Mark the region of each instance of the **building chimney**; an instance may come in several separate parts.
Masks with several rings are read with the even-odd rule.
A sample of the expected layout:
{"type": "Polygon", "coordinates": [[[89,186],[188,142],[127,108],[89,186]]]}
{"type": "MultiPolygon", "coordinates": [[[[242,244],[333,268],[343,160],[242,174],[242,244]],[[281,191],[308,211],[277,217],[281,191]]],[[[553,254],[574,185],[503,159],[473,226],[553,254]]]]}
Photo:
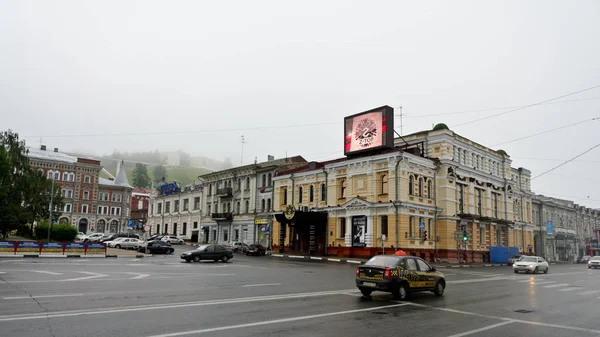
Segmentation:
{"type": "Polygon", "coordinates": [[[54,152],[58,152],[57,153],[59,152],[58,149],[58,148],[54,148],[54,152]]]}
{"type": "Polygon", "coordinates": [[[44,151],[46,150],[46,145],[41,145],[41,148],[40,149],[44,151]]]}

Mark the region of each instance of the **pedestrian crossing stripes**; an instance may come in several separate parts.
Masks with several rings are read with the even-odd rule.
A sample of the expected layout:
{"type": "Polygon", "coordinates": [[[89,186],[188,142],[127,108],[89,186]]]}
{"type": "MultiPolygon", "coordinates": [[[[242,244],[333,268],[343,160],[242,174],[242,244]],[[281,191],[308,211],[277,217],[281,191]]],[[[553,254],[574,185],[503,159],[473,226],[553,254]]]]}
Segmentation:
{"type": "Polygon", "coordinates": [[[553,288],[560,287],[569,286],[569,284],[554,284],[552,285],[548,285],[542,287],[544,288],[553,288]]]}
{"type": "Polygon", "coordinates": [[[592,290],[588,291],[584,291],[577,294],[579,295],[583,295],[581,296],[596,294],[596,293],[600,293],[600,290],[592,290]]]}
{"type": "Polygon", "coordinates": [[[582,288],[578,287],[569,287],[567,288],[560,289],[557,291],[566,292],[572,291],[576,290],[580,290],[582,288]]]}
{"type": "MultiPolygon", "coordinates": [[[[562,292],[571,292],[580,291],[575,294],[581,296],[587,296],[596,294],[600,294],[600,290],[585,290],[580,286],[576,286],[572,284],[561,283],[557,283],[557,281],[546,280],[542,279],[541,280],[533,279],[524,279],[516,281],[519,283],[529,283],[530,286],[539,286],[540,288],[544,288],[562,292]]],[[[600,299],[600,297],[597,298],[600,299]]]]}

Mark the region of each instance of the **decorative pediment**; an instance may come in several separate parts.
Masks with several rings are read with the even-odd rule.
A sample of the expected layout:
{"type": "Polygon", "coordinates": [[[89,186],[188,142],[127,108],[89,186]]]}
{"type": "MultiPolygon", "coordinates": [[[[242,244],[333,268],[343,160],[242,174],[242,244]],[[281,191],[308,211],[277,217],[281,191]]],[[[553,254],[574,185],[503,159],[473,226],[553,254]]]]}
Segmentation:
{"type": "Polygon", "coordinates": [[[341,206],[341,207],[345,209],[352,208],[361,208],[370,207],[371,205],[372,204],[359,198],[353,198],[341,206]]]}

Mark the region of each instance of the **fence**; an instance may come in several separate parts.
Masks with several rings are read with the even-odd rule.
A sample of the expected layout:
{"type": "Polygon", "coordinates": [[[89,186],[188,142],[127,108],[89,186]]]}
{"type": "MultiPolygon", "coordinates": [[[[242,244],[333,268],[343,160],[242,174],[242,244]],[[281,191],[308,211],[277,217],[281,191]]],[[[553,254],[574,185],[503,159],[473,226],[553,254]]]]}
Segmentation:
{"type": "Polygon", "coordinates": [[[107,248],[105,243],[97,243],[61,242],[47,242],[25,241],[0,241],[0,253],[13,253],[14,256],[18,253],[36,253],[39,255],[68,255],[73,254],[82,255],[106,255],[107,248]]]}

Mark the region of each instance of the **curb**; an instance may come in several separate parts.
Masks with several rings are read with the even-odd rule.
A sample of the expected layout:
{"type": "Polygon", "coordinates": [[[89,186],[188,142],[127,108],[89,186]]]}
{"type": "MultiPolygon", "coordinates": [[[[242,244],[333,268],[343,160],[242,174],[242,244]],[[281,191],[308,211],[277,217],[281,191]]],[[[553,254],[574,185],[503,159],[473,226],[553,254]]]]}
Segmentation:
{"type": "Polygon", "coordinates": [[[7,258],[81,258],[85,259],[90,258],[143,258],[146,256],[142,255],[129,256],[121,255],[109,255],[111,254],[105,255],[49,255],[27,254],[18,254],[16,255],[0,255],[0,259],[7,258]]]}
{"type": "Polygon", "coordinates": [[[330,262],[334,262],[348,264],[364,264],[364,261],[356,260],[341,259],[324,257],[304,256],[293,255],[281,254],[271,254],[270,257],[274,257],[286,259],[303,260],[309,261],[330,262]]]}

